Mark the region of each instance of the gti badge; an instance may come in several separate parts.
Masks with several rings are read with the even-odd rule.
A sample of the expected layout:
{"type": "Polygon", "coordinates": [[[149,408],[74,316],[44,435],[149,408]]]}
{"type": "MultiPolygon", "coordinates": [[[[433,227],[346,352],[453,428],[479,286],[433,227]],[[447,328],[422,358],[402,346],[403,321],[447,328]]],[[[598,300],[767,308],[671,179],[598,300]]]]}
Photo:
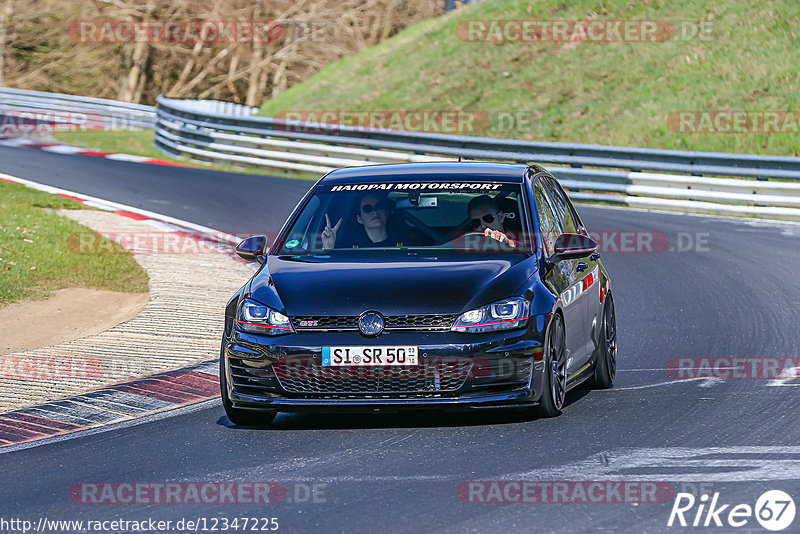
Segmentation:
{"type": "Polygon", "coordinates": [[[375,336],[381,333],[384,328],[384,322],[383,317],[378,312],[368,311],[360,315],[358,323],[359,328],[362,333],[367,336],[375,336]]]}

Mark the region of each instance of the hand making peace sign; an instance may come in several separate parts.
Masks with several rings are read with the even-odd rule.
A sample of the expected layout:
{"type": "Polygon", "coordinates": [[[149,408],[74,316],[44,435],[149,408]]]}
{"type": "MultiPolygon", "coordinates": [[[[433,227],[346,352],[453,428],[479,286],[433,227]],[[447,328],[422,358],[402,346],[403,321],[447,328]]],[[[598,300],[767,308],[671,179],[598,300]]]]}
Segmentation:
{"type": "Polygon", "coordinates": [[[326,226],[321,234],[322,244],[322,249],[330,249],[334,248],[336,239],[336,234],[342,223],[344,219],[340,218],[336,225],[332,227],[328,214],[326,212],[325,216],[326,220],[326,226]]]}

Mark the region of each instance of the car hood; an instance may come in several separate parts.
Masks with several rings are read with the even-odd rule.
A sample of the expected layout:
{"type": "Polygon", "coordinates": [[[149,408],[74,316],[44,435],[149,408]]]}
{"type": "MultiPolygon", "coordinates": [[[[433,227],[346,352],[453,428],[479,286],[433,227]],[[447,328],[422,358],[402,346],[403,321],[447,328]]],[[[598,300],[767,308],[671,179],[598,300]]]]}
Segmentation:
{"type": "Polygon", "coordinates": [[[269,256],[267,264],[253,279],[250,289],[251,296],[265,304],[284,310],[289,316],[308,315],[358,315],[367,310],[375,310],[387,315],[418,314],[430,313],[455,314],[511,295],[536,271],[535,259],[518,253],[492,257],[425,258],[409,256],[393,258],[333,258],[269,256]]]}

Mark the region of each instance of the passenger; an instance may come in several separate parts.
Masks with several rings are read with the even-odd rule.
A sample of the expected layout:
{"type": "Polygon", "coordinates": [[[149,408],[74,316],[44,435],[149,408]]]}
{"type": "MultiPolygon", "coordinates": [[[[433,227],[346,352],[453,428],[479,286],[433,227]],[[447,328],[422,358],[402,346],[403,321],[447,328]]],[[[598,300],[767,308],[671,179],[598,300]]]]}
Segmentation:
{"type": "Polygon", "coordinates": [[[504,223],[506,220],[506,214],[501,210],[499,202],[495,199],[487,195],[482,195],[472,199],[468,205],[468,211],[470,219],[468,228],[472,231],[482,233],[487,237],[491,237],[502,243],[507,243],[510,247],[515,248],[518,244],[506,235],[509,230],[504,223]]]}
{"type": "MultiPolygon", "coordinates": [[[[388,198],[372,193],[368,193],[361,198],[356,219],[360,226],[359,230],[352,243],[352,248],[371,247],[392,247],[399,246],[402,239],[398,238],[387,226],[393,205],[388,198]]],[[[338,231],[344,219],[339,219],[335,226],[331,226],[330,218],[325,214],[326,226],[321,235],[323,249],[331,249],[335,247],[338,231]]]]}

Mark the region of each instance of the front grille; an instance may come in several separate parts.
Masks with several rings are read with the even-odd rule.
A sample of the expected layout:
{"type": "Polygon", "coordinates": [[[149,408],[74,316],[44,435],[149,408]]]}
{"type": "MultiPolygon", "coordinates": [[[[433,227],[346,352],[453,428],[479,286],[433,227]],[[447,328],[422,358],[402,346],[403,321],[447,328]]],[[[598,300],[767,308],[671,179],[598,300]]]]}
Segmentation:
{"type": "MultiPolygon", "coordinates": [[[[421,314],[417,315],[407,315],[385,316],[385,330],[417,330],[434,331],[438,330],[445,331],[449,330],[456,319],[456,315],[436,314],[421,314]]],[[[339,331],[358,330],[358,316],[292,316],[291,320],[296,332],[311,331],[339,331]]]]}
{"type": "Polygon", "coordinates": [[[273,364],[273,370],[282,388],[291,393],[321,394],[369,395],[392,394],[417,394],[451,392],[460,389],[468,377],[472,368],[472,361],[468,359],[453,358],[445,359],[425,359],[417,366],[322,367],[320,357],[282,359],[273,364]]]}
{"type": "Polygon", "coordinates": [[[385,328],[390,330],[394,329],[447,330],[451,328],[456,316],[453,315],[429,314],[427,315],[411,315],[389,316],[385,317],[385,328]]]}
{"type": "Polygon", "coordinates": [[[293,316],[291,321],[296,331],[303,331],[326,330],[330,331],[357,330],[358,317],[352,316],[293,316]]]}

